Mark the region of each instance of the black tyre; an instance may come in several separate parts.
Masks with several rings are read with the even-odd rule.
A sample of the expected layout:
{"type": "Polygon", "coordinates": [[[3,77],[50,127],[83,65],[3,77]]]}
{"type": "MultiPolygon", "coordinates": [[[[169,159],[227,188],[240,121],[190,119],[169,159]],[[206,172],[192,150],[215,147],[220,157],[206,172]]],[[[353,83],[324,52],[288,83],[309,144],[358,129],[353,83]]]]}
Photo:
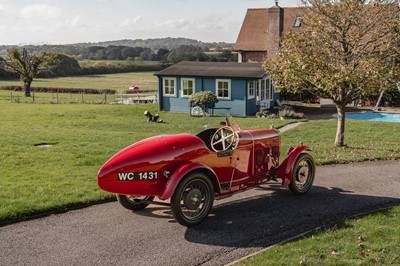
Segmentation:
{"type": "Polygon", "coordinates": [[[121,195],[117,194],[116,196],[118,201],[124,208],[134,211],[142,210],[148,206],[150,204],[146,203],[143,203],[144,199],[146,201],[151,201],[155,198],[152,196],[137,196],[125,195],[121,195]]]}
{"type": "Polygon", "coordinates": [[[176,189],[171,199],[171,211],[176,221],[182,225],[189,227],[199,224],[207,217],[212,208],[214,200],[214,190],[211,182],[207,175],[199,172],[196,172],[189,175],[183,179],[176,189]]]}
{"type": "Polygon", "coordinates": [[[315,174],[315,164],[312,156],[307,153],[302,153],[298,158],[295,164],[293,169],[292,178],[291,182],[289,186],[290,190],[295,194],[300,195],[307,193],[311,188],[314,180],[315,174]]]}

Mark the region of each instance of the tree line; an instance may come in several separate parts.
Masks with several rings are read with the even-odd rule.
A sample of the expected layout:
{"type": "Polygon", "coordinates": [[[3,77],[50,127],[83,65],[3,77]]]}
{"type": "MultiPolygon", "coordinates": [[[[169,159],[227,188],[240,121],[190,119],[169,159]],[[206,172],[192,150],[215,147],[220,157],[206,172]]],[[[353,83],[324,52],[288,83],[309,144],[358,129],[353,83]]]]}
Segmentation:
{"type": "MultiPolygon", "coordinates": [[[[47,54],[44,70],[38,72],[39,77],[56,77],[81,75],[118,73],[142,71],[157,71],[168,65],[183,61],[207,61],[220,62],[237,61],[237,55],[230,50],[223,50],[219,49],[219,52],[211,54],[206,54],[205,49],[199,46],[193,45],[182,45],[171,50],[162,48],[157,50],[141,47],[116,46],[112,45],[106,47],[100,46],[90,46],[86,47],[72,46],[54,46],[45,45],[41,46],[28,46],[15,49],[22,49],[32,55],[38,55],[47,54]],[[128,63],[119,65],[103,63],[99,63],[92,66],[80,66],[78,60],[124,60],[128,63]],[[144,61],[151,61],[160,62],[160,64],[148,65],[137,64],[144,61]]],[[[13,72],[7,72],[0,68],[0,78],[7,79],[12,79],[18,76],[13,72]]],[[[6,50],[11,52],[15,47],[6,50]]],[[[5,57],[9,56],[9,52],[5,57]]]]}
{"type": "MultiPolygon", "coordinates": [[[[119,40],[95,43],[82,43],[66,45],[26,45],[18,48],[24,48],[30,53],[36,54],[49,53],[58,53],[67,55],[79,60],[127,60],[137,58],[137,59],[153,61],[168,61],[173,63],[179,60],[176,55],[182,54],[181,50],[185,50],[188,53],[196,54],[196,56],[187,56],[187,58],[197,60],[201,59],[205,61],[226,61],[235,59],[231,52],[233,45],[232,43],[218,42],[207,43],[187,38],[158,38],[154,39],[119,40]],[[218,51],[223,52],[222,56],[217,55],[206,55],[210,51],[218,51]]],[[[0,55],[6,55],[8,50],[16,46],[0,45],[0,55]]]]}

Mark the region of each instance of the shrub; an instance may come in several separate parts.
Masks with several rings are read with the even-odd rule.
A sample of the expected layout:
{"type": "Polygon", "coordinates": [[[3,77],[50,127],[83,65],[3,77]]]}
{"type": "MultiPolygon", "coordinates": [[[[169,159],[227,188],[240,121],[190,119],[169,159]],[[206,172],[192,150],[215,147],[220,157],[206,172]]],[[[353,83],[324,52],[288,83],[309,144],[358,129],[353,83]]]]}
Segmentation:
{"type": "Polygon", "coordinates": [[[212,105],[218,102],[218,100],[216,96],[210,91],[202,91],[192,94],[189,98],[189,102],[190,102],[192,106],[197,105],[212,105]]]}
{"type": "Polygon", "coordinates": [[[286,108],[284,109],[279,111],[279,116],[282,118],[287,118],[300,119],[305,118],[305,117],[304,113],[298,112],[296,112],[292,109],[286,108]]]}
{"type": "Polygon", "coordinates": [[[256,113],[256,117],[258,118],[262,118],[273,119],[279,118],[279,114],[278,116],[277,114],[272,112],[272,113],[267,110],[262,110],[264,111],[260,111],[256,113]]]}
{"type": "MultiPolygon", "coordinates": [[[[80,88],[62,88],[42,87],[31,87],[31,91],[34,92],[56,93],[68,93],[77,94],[81,93],[94,94],[116,94],[116,90],[112,89],[100,89],[80,88]]],[[[0,88],[1,90],[18,91],[23,91],[23,88],[20,86],[1,86],[0,88]]]]}

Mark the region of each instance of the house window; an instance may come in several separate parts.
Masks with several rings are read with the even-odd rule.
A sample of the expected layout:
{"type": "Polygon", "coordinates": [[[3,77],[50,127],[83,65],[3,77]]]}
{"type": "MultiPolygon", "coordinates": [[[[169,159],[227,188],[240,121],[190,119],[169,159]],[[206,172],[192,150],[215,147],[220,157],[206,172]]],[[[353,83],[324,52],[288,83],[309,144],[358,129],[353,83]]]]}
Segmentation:
{"type": "Polygon", "coordinates": [[[248,99],[253,99],[255,97],[255,93],[257,86],[257,81],[250,81],[248,84],[248,99]]]}
{"type": "Polygon", "coordinates": [[[174,78],[164,78],[163,81],[163,91],[165,96],[176,96],[176,79],[174,78]]]}
{"type": "Polygon", "coordinates": [[[266,80],[262,79],[264,80],[261,80],[261,84],[260,86],[261,90],[260,97],[260,101],[265,101],[266,99],[266,93],[267,95],[266,88],[267,88],[266,85],[266,80]]]}
{"type": "Polygon", "coordinates": [[[182,92],[181,93],[182,97],[188,97],[193,94],[193,93],[195,90],[195,79],[188,79],[184,78],[186,79],[181,79],[181,88],[182,92]]]}
{"type": "Polygon", "coordinates": [[[272,80],[269,80],[269,85],[270,93],[270,97],[269,97],[271,101],[274,97],[274,87],[272,83],[272,80]]]}
{"type": "Polygon", "coordinates": [[[231,96],[231,81],[229,80],[218,80],[217,78],[216,83],[216,90],[217,98],[220,99],[226,99],[230,100],[231,96]]]}
{"type": "Polygon", "coordinates": [[[296,16],[293,27],[297,28],[301,26],[302,18],[301,16],[296,16]]]}

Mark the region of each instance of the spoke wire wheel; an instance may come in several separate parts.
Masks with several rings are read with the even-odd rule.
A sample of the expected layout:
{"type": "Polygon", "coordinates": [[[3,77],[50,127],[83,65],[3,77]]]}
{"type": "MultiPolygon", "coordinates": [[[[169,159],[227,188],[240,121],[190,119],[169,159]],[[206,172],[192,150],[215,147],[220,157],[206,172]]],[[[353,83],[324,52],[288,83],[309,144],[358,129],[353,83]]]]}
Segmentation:
{"type": "Polygon", "coordinates": [[[187,227],[193,226],[198,224],[207,217],[212,208],[214,199],[214,191],[210,180],[204,173],[192,173],[181,181],[171,199],[171,211],[177,222],[187,227]]]}
{"type": "Polygon", "coordinates": [[[308,192],[312,186],[314,180],[315,174],[315,164],[313,159],[311,155],[306,153],[302,153],[299,157],[296,162],[293,169],[292,179],[289,187],[293,193],[300,195],[308,192]]]}
{"type": "Polygon", "coordinates": [[[192,108],[191,113],[192,116],[204,116],[204,112],[202,108],[203,107],[197,106],[196,106],[192,108]]]}
{"type": "Polygon", "coordinates": [[[125,208],[130,210],[135,211],[141,210],[145,208],[149,205],[148,203],[144,203],[142,202],[143,200],[148,201],[152,201],[154,198],[154,196],[139,196],[127,195],[123,195],[117,194],[116,196],[119,203],[125,208]]]}

